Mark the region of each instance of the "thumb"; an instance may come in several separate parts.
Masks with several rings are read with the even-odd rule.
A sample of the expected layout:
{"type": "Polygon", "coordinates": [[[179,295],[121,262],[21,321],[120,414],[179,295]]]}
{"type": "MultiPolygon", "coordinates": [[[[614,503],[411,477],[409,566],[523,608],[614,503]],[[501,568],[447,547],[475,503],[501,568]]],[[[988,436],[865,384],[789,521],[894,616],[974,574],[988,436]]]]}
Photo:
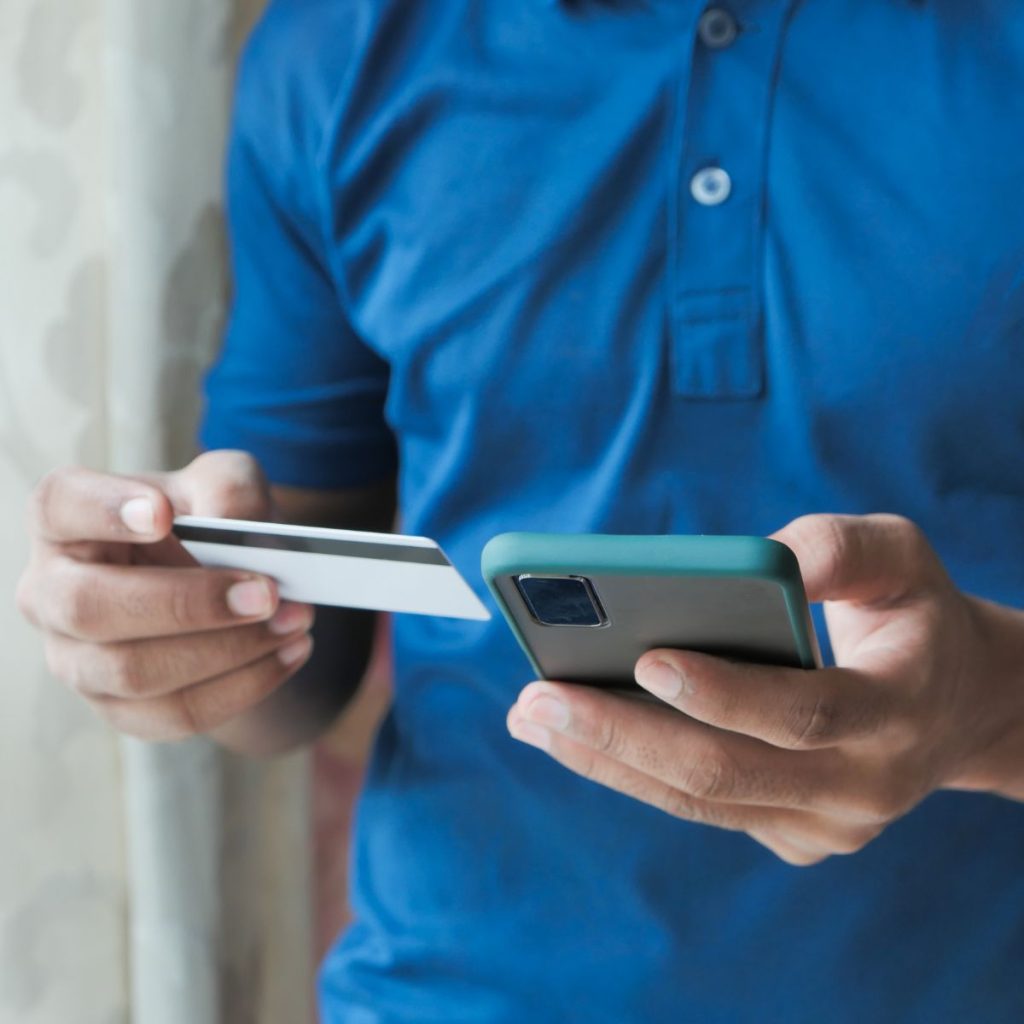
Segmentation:
{"type": "Polygon", "coordinates": [[[941,563],[919,527],[904,517],[887,514],[875,514],[862,516],[821,514],[799,517],[770,537],[790,547],[798,558],[809,601],[848,601],[868,605],[883,605],[897,602],[912,594],[948,580],[941,563]]]}
{"type": "Polygon", "coordinates": [[[163,488],[170,498],[176,514],[239,519],[267,520],[271,517],[272,504],[268,482],[257,461],[245,451],[217,450],[204,453],[183,469],[165,475],[162,481],[163,488]]]}

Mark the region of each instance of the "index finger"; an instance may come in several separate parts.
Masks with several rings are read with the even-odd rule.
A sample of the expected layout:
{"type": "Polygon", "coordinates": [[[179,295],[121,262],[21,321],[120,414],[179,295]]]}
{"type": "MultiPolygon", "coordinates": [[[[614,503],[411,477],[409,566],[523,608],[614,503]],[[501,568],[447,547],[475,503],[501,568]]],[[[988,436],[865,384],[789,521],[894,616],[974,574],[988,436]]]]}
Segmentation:
{"type": "Polygon", "coordinates": [[[946,579],[941,563],[922,532],[913,522],[901,516],[883,513],[858,516],[823,514],[801,516],[770,536],[783,543],[797,556],[809,601],[850,601],[866,605],[884,606],[946,579]]]}
{"type": "Polygon", "coordinates": [[[50,544],[87,542],[153,543],[169,534],[173,520],[173,511],[169,499],[152,483],[75,467],[68,467],[53,471],[41,480],[33,492],[29,510],[29,528],[34,537],[50,544]]]}

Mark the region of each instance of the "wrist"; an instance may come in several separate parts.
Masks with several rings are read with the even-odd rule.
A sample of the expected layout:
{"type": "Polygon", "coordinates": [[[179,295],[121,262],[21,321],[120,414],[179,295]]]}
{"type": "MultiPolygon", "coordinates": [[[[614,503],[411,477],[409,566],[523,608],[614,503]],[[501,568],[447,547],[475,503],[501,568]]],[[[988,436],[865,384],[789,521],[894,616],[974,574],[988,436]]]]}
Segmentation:
{"type": "Polygon", "coordinates": [[[989,726],[979,733],[978,741],[967,762],[952,787],[985,791],[1024,802],[1024,612],[974,597],[967,597],[976,626],[976,649],[979,653],[970,682],[973,699],[984,705],[984,717],[989,726]]]}

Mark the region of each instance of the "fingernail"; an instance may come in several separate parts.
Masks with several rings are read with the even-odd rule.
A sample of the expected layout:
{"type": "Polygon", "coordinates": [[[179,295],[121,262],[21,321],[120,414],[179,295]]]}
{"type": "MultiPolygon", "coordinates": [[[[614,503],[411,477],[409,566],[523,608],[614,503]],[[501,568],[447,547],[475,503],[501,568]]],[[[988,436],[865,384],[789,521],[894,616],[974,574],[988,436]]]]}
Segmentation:
{"type": "Polygon", "coordinates": [[[278,658],[285,667],[291,667],[305,660],[311,652],[313,641],[308,635],[278,650],[278,658]]]}
{"type": "Polygon", "coordinates": [[[270,614],[272,606],[272,596],[266,583],[258,580],[252,580],[235,584],[227,591],[227,603],[231,611],[237,616],[246,618],[270,614]]]}
{"type": "Polygon", "coordinates": [[[680,673],[672,666],[666,662],[659,660],[647,662],[636,673],[637,683],[656,696],[664,700],[672,700],[678,698],[683,690],[683,679],[680,673]]]}
{"type": "Polygon", "coordinates": [[[522,714],[532,722],[561,732],[568,728],[570,721],[570,711],[567,705],[553,696],[546,695],[536,697],[520,709],[522,714]]]}
{"type": "Polygon", "coordinates": [[[139,497],[125,502],[120,509],[120,516],[125,526],[134,533],[142,535],[152,535],[155,530],[155,510],[152,502],[149,498],[139,497]]]}
{"type": "Polygon", "coordinates": [[[551,743],[551,734],[549,730],[539,725],[526,721],[516,716],[509,723],[509,732],[512,737],[529,745],[545,751],[549,750],[551,743]]]}
{"type": "Polygon", "coordinates": [[[309,605],[292,602],[284,602],[279,607],[277,611],[267,624],[268,631],[276,635],[285,635],[301,629],[308,629],[312,625],[313,615],[313,609],[309,605]]]}

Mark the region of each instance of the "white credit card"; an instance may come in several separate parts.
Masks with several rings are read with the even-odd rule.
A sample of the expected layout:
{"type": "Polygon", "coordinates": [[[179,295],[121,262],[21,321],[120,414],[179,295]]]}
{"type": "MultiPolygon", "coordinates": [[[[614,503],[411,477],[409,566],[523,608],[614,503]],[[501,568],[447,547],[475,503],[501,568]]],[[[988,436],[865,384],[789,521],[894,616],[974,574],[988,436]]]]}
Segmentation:
{"type": "Polygon", "coordinates": [[[488,621],[492,616],[436,543],[428,538],[191,516],[176,517],[172,531],[186,549],[201,565],[250,571],[276,579],[282,598],[305,603],[488,621]]]}

